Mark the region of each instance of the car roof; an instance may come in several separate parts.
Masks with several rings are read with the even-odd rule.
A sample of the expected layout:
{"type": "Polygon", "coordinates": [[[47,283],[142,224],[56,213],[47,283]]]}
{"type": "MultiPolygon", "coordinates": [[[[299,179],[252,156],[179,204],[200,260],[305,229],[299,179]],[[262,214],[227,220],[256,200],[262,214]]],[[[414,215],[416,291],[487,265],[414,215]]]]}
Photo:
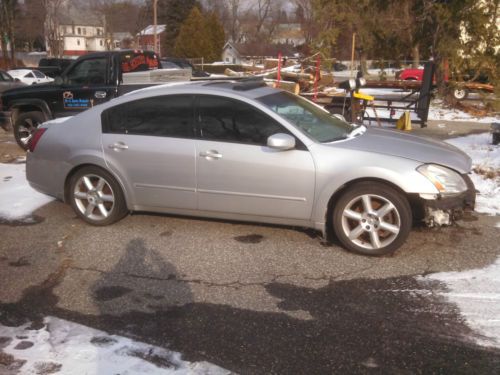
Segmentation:
{"type": "Polygon", "coordinates": [[[19,76],[27,74],[33,71],[32,69],[17,69],[13,70],[9,70],[8,73],[12,76],[19,76]]]}
{"type": "Polygon", "coordinates": [[[131,92],[125,95],[126,97],[135,96],[153,96],[171,93],[173,91],[184,91],[196,94],[213,94],[216,92],[223,92],[252,99],[275,93],[280,90],[267,86],[263,79],[243,79],[239,80],[204,80],[184,82],[176,82],[152,86],[131,92]]]}

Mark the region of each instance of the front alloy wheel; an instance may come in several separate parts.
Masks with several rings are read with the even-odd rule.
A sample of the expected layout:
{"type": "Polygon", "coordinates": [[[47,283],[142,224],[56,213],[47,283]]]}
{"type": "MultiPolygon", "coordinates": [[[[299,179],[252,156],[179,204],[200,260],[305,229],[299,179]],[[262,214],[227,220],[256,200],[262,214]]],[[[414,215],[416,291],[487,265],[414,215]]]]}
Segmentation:
{"type": "Polygon", "coordinates": [[[390,187],[377,183],[361,183],[346,191],[339,199],[334,210],[334,230],[341,243],[350,250],[367,255],[380,255],[389,253],[399,248],[408,236],[412,221],[411,210],[405,196],[390,187]]]}
{"type": "Polygon", "coordinates": [[[96,167],[85,167],[76,173],[72,178],[70,184],[70,190],[71,204],[77,215],[87,222],[94,225],[107,225],[119,220],[126,214],[126,207],[122,192],[120,187],[114,178],[108,173],[96,167]]]}

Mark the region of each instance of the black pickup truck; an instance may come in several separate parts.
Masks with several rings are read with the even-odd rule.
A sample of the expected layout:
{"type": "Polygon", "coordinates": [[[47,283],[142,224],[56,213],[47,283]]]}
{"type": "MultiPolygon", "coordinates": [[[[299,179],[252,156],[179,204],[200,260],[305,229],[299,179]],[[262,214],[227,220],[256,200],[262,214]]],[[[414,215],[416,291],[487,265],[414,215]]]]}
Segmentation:
{"type": "Polygon", "coordinates": [[[69,67],[74,60],[69,59],[53,58],[41,58],[37,68],[33,68],[40,71],[49,77],[54,78],[61,75],[67,67],[69,67]]]}
{"type": "Polygon", "coordinates": [[[154,52],[133,50],[121,50],[87,54],[77,59],[52,83],[17,88],[8,90],[0,94],[0,126],[7,130],[13,126],[14,133],[17,143],[25,150],[33,132],[39,124],[50,119],[61,117],[70,116],[130,91],[149,86],[156,83],[147,83],[123,84],[123,77],[125,73],[142,72],[159,69],[161,65],[159,58],[154,52]]]}

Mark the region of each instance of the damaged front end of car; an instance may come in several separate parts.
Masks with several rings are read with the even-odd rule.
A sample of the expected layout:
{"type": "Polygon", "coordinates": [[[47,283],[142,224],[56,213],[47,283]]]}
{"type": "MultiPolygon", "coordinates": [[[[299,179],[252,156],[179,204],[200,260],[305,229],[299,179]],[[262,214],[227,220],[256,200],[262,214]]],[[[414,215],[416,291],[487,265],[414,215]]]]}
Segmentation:
{"type": "Polygon", "coordinates": [[[467,214],[474,210],[476,197],[476,190],[470,177],[466,174],[459,175],[457,172],[456,176],[458,176],[463,183],[459,183],[451,188],[442,183],[439,187],[441,181],[434,181],[440,191],[438,194],[419,194],[418,198],[419,204],[421,208],[420,217],[427,227],[431,227],[448,226],[461,219],[467,214]]]}

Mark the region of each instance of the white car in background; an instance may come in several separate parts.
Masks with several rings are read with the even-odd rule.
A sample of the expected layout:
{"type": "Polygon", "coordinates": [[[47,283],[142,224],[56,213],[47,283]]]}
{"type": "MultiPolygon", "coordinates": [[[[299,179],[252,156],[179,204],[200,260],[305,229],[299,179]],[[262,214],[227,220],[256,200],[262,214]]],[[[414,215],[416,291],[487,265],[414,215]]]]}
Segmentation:
{"type": "Polygon", "coordinates": [[[38,70],[30,69],[16,69],[14,70],[9,70],[8,72],[13,78],[18,80],[28,85],[38,84],[52,82],[55,80],[47,76],[43,73],[38,70]]]}

